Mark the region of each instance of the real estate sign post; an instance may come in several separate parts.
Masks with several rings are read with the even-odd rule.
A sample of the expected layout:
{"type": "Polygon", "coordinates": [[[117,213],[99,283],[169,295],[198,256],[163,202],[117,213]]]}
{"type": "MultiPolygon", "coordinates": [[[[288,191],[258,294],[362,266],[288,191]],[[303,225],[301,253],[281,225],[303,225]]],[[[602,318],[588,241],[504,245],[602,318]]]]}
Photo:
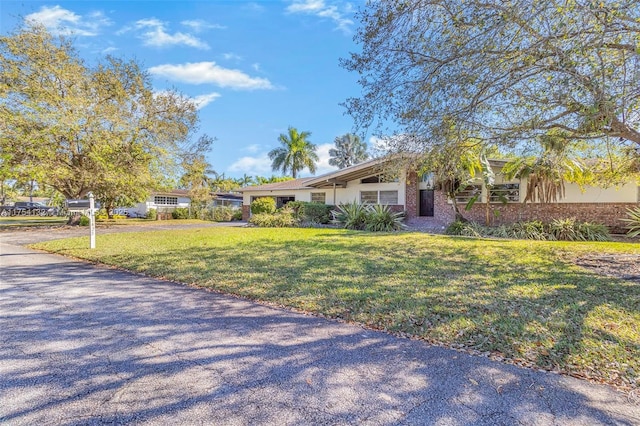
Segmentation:
{"type": "Polygon", "coordinates": [[[96,245],[95,222],[95,208],[94,195],[90,191],[89,196],[89,208],[90,230],[90,249],[95,249],[96,245]]]}

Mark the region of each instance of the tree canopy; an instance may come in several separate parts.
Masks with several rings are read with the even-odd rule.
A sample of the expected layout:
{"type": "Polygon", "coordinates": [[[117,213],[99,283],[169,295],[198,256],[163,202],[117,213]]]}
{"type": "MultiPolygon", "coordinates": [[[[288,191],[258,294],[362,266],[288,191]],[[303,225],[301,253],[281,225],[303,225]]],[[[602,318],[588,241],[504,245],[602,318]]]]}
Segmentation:
{"type": "Polygon", "coordinates": [[[400,132],[419,136],[428,148],[433,141],[434,130],[447,120],[453,121],[459,130],[482,140],[507,146],[538,138],[552,131],[566,139],[588,141],[593,150],[590,155],[614,152],[622,156],[637,156],[640,149],[640,3],[636,0],[421,0],[377,0],[368,2],[358,15],[361,25],[355,38],[363,50],[342,61],[344,67],[360,74],[363,97],[348,99],[345,105],[360,127],[374,126],[382,134],[390,122],[400,126],[400,132]]]}
{"type": "Polygon", "coordinates": [[[336,138],[334,139],[335,148],[330,148],[329,153],[330,157],[329,162],[330,165],[335,166],[341,169],[347,167],[360,163],[368,159],[367,146],[365,142],[361,140],[359,136],[354,134],[349,133],[336,138]]]}
{"type": "Polygon", "coordinates": [[[306,131],[300,132],[295,127],[288,127],[288,134],[280,134],[278,140],[282,146],[274,149],[268,153],[269,157],[272,161],[272,167],[274,171],[281,170],[285,175],[290,171],[293,178],[295,179],[300,171],[306,168],[312,173],[316,173],[316,163],[319,159],[316,153],[317,146],[306,139],[312,134],[306,131]]]}
{"type": "Polygon", "coordinates": [[[92,190],[98,199],[108,204],[122,200],[140,201],[168,174],[175,173],[180,164],[181,154],[198,122],[197,111],[193,101],[173,91],[153,92],[148,76],[138,63],[108,56],[95,65],[90,66],[81,59],[68,37],[54,38],[43,26],[26,25],[8,36],[0,36],[0,145],[4,165],[14,170],[27,170],[68,198],[81,198],[92,190]]]}

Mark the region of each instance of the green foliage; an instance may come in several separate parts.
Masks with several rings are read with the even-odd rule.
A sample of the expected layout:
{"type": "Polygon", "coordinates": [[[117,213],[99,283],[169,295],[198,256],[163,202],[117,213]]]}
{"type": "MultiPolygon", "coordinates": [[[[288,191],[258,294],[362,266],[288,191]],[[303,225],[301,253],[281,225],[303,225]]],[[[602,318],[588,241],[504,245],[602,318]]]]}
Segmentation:
{"type": "Polygon", "coordinates": [[[332,210],[331,213],[333,217],[332,223],[339,225],[346,229],[360,230],[364,230],[366,226],[367,212],[366,204],[360,204],[354,201],[355,202],[338,205],[336,210],[332,210]]]}
{"type": "MultiPolygon", "coordinates": [[[[229,206],[221,206],[211,209],[212,216],[211,214],[211,220],[218,222],[229,222],[235,219],[233,218],[239,210],[233,208],[229,206]]],[[[240,213],[241,215],[241,210],[240,213]]]]}
{"type": "Polygon", "coordinates": [[[640,3],[636,0],[602,1],[529,0],[495,1],[489,2],[477,0],[389,1],[369,1],[358,16],[361,22],[355,38],[359,48],[341,63],[345,68],[358,74],[362,90],[361,97],[346,100],[346,107],[358,126],[384,128],[390,121],[400,127],[399,132],[420,140],[427,149],[441,144],[437,128],[443,121],[452,120],[458,133],[472,135],[483,141],[493,140],[510,149],[517,140],[532,140],[554,128],[565,130],[561,136],[566,140],[583,140],[604,157],[613,153],[638,158],[628,147],[640,146],[640,121],[637,114],[640,104],[637,88],[640,60],[638,45],[640,3]]]}
{"type": "Polygon", "coordinates": [[[404,212],[393,212],[387,205],[371,205],[367,207],[367,212],[365,230],[373,232],[390,232],[404,229],[407,227],[403,224],[404,216],[404,212]]]}
{"type": "Polygon", "coordinates": [[[173,219],[189,219],[189,209],[187,208],[177,208],[171,212],[171,215],[173,219]]]}
{"type": "Polygon", "coordinates": [[[243,218],[243,213],[241,209],[235,209],[233,214],[232,219],[234,221],[241,221],[243,218]]]}
{"type": "Polygon", "coordinates": [[[316,152],[317,146],[306,139],[312,134],[309,132],[299,132],[295,127],[288,127],[288,134],[280,134],[278,140],[283,146],[274,149],[268,153],[269,157],[272,161],[272,167],[274,171],[281,170],[285,175],[290,171],[295,180],[299,172],[306,168],[313,174],[316,170],[316,164],[319,160],[318,156],[316,152]]]}
{"type": "Polygon", "coordinates": [[[387,232],[405,229],[403,222],[404,218],[404,212],[392,212],[389,207],[385,205],[374,205],[360,204],[355,202],[346,204],[338,205],[336,210],[331,211],[333,218],[331,222],[340,226],[346,229],[361,230],[365,230],[375,232],[387,232]]]}
{"type": "Polygon", "coordinates": [[[270,197],[262,197],[256,199],[251,203],[250,208],[252,214],[262,214],[260,213],[273,214],[276,210],[276,202],[274,198],[270,197]]]}
{"type": "Polygon", "coordinates": [[[570,241],[610,241],[609,231],[605,225],[586,222],[577,222],[573,218],[555,220],[548,224],[538,221],[519,222],[509,225],[502,225],[495,227],[483,226],[477,223],[456,221],[448,226],[445,233],[449,235],[454,235],[478,237],[492,237],[531,240],[553,241],[557,240],[570,241]]]}
{"type": "Polygon", "coordinates": [[[152,220],[156,220],[157,218],[157,210],[155,209],[149,209],[146,214],[146,218],[152,220]]]}
{"type": "Polygon", "coordinates": [[[90,224],[90,219],[88,216],[82,215],[79,220],[78,224],[81,226],[89,226],[90,224]]]}
{"type": "Polygon", "coordinates": [[[22,170],[32,178],[45,182],[69,198],[82,198],[91,190],[102,204],[108,208],[144,200],[161,179],[174,173],[185,144],[198,122],[197,109],[194,103],[174,91],[154,92],[148,73],[134,60],[127,61],[108,56],[93,66],[86,65],[73,46],[73,39],[66,36],[52,36],[42,25],[25,23],[24,27],[0,38],[0,148],[4,165],[22,170]]]}
{"type": "Polygon", "coordinates": [[[281,209],[280,211],[273,213],[261,213],[253,214],[248,222],[259,227],[279,228],[290,227],[296,227],[298,224],[291,209],[281,209]]]}
{"type": "Polygon", "coordinates": [[[333,206],[315,202],[294,201],[288,203],[287,207],[292,209],[294,213],[294,217],[300,222],[312,224],[328,224],[331,219],[331,211],[333,206]]]}
{"type": "Polygon", "coordinates": [[[633,209],[627,209],[627,218],[621,219],[627,223],[628,232],[627,235],[631,237],[636,237],[640,235],[640,207],[637,207],[633,209]]]}

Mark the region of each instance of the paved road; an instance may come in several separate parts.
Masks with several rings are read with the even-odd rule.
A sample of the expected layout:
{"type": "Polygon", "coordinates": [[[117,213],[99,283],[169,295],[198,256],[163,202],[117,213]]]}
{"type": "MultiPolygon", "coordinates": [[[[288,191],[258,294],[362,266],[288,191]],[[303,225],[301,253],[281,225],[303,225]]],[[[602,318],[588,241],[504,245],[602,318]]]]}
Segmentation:
{"type": "Polygon", "coordinates": [[[0,423],[9,425],[138,424],[296,425],[300,424],[545,425],[640,424],[640,407],[610,388],[562,376],[513,367],[488,360],[323,319],[272,308],[209,292],[35,252],[14,244],[25,239],[26,233],[0,234],[0,423]]]}

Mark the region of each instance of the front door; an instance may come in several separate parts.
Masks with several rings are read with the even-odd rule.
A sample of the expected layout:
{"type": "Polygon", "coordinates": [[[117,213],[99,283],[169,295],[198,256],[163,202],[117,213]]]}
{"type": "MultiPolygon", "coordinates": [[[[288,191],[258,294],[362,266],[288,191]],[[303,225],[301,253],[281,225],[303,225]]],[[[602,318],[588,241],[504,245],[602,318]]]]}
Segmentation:
{"type": "Polygon", "coordinates": [[[434,190],[420,190],[420,200],[419,215],[421,216],[434,217],[434,190]]]}

